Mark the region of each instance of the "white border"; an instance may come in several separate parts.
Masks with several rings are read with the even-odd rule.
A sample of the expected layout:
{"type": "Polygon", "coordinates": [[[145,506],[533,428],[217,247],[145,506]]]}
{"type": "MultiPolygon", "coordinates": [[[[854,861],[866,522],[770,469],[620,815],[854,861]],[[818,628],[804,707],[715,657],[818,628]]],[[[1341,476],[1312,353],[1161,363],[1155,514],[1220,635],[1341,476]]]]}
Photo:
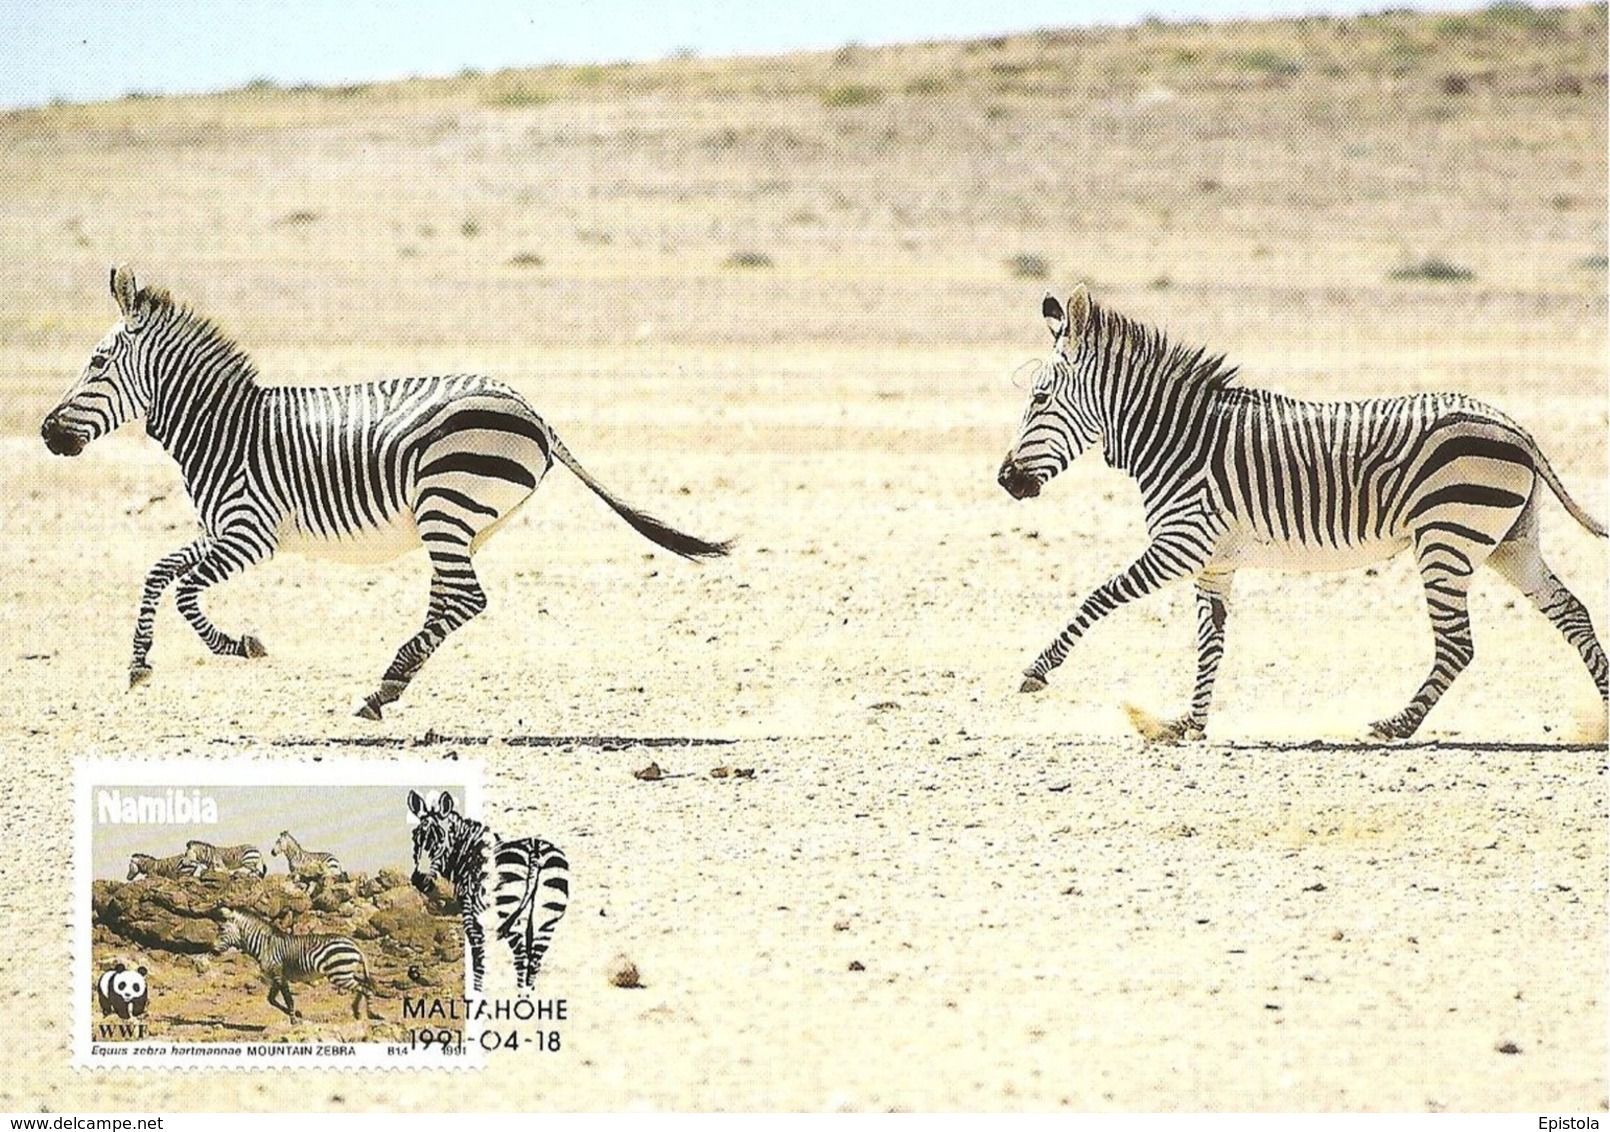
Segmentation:
{"type": "MultiPolygon", "coordinates": [[[[447,1055],[439,1047],[411,1048],[399,1054],[390,1042],[357,1043],[355,1055],[184,1055],[171,1052],[174,1046],[258,1045],[284,1049],[284,1042],[115,1042],[130,1053],[116,1057],[94,1056],[92,1039],[93,1013],[87,988],[92,985],[93,803],[91,792],[96,785],[383,786],[415,787],[428,783],[462,783],[464,813],[477,818],[483,814],[481,761],[408,758],[393,760],[292,756],[236,756],[225,759],[115,759],[80,757],[74,763],[73,1001],[74,1005],[73,1065],[81,1069],[289,1069],[480,1069],[486,1062],[478,1042],[471,1041],[472,1027],[466,1023],[464,1053],[447,1055]]],[[[399,815],[403,813],[404,800],[399,796],[399,815]]]]}

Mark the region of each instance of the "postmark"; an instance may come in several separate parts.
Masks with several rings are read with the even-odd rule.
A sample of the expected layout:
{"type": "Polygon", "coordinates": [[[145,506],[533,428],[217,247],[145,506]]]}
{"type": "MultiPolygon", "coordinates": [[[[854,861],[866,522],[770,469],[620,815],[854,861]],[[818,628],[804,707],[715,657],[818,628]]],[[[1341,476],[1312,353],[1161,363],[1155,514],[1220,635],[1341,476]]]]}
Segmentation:
{"type": "Polygon", "coordinates": [[[507,1010],[475,994],[460,899],[415,870],[413,797],[477,825],[482,805],[481,767],[474,762],[82,761],[75,768],[75,1064],[85,1067],[237,1068],[291,1064],[351,1068],[475,1067],[522,1029],[548,1043],[563,1020],[552,1002],[507,1010]]]}

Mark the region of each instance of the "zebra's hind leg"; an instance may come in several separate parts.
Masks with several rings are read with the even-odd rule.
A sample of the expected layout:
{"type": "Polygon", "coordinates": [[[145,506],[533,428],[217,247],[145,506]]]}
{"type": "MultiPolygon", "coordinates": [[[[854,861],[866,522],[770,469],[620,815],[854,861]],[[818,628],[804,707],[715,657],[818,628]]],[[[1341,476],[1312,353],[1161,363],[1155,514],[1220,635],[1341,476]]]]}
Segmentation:
{"type": "Polygon", "coordinates": [[[129,688],[136,687],[150,677],[152,671],[148,663],[148,655],[153,642],[154,616],[162,595],[173,581],[187,573],[202,557],[207,547],[207,539],[201,538],[165,556],[152,566],[145,581],[133,639],[133,653],[129,671],[129,688]]]}
{"type": "Polygon", "coordinates": [[[200,609],[200,596],[203,591],[266,557],[271,546],[265,541],[253,538],[246,532],[231,532],[210,542],[194,566],[178,580],[174,597],[178,609],[209,650],[216,655],[258,658],[267,654],[259,639],[251,635],[233,637],[217,629],[200,609]]]}
{"type": "Polygon", "coordinates": [[[1132,706],[1129,710],[1130,718],[1145,739],[1155,742],[1173,743],[1203,739],[1219,666],[1222,659],[1225,629],[1234,572],[1202,572],[1196,580],[1197,636],[1197,671],[1190,711],[1177,719],[1165,722],[1151,718],[1132,706]]]}
{"type": "Polygon", "coordinates": [[[545,840],[537,839],[533,852],[539,879],[533,897],[534,906],[528,914],[525,935],[525,971],[520,986],[533,987],[557,926],[567,911],[570,893],[568,862],[559,847],[545,840]]]}
{"type": "Polygon", "coordinates": [[[376,691],[368,696],[356,713],[359,717],[380,720],[384,706],[397,700],[424,664],[446,637],[485,609],[488,602],[471,563],[469,544],[460,531],[448,529],[439,521],[431,525],[421,522],[421,536],[427,546],[433,569],[430,603],[423,627],[399,649],[376,691]]]}
{"type": "Polygon", "coordinates": [[[548,913],[548,918],[538,924],[537,914],[533,914],[527,928],[523,959],[517,957],[517,972],[523,964],[520,986],[527,988],[533,987],[559,921],[564,915],[565,905],[548,903],[540,911],[548,913]]]}
{"type": "Polygon", "coordinates": [[[371,1004],[373,993],[373,985],[366,977],[354,985],[354,996],[352,1004],[352,1015],[355,1020],[366,1020],[374,1021],[381,1020],[381,1016],[374,1013],[371,1004]],[[360,1004],[363,1010],[360,1015],[360,1004]]]}
{"type": "Polygon", "coordinates": [[[1370,737],[1384,741],[1412,737],[1429,712],[1473,658],[1474,649],[1468,610],[1468,588],[1479,557],[1467,539],[1436,530],[1418,531],[1414,544],[1434,639],[1434,658],[1430,672],[1404,711],[1370,725],[1370,737]]]}
{"type": "Polygon", "coordinates": [[[1525,595],[1579,653],[1603,701],[1610,697],[1610,665],[1596,635],[1587,611],[1580,601],[1553,573],[1541,554],[1535,517],[1530,506],[1511,535],[1497,547],[1487,561],[1490,566],[1525,595]]]}
{"type": "Polygon", "coordinates": [[[533,988],[553,932],[553,926],[557,918],[538,926],[535,909],[528,909],[523,923],[508,934],[507,942],[512,954],[517,986],[522,989],[533,988]]]}

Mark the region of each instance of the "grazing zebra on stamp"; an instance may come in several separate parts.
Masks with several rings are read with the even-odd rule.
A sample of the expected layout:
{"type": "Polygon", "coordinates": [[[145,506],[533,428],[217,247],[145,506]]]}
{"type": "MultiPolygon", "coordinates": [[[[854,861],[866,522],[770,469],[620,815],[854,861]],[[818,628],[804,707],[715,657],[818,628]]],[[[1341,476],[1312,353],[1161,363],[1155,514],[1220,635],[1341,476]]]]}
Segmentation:
{"type": "Polygon", "coordinates": [[[1311,571],[1356,567],[1412,549],[1423,583],[1434,639],[1434,665],[1407,707],[1370,729],[1379,740],[1410,737],[1474,654],[1466,600],[1472,574],[1485,563],[1518,588],[1577,650],[1604,701],[1610,668],[1584,607],[1546,565],[1539,546],[1539,481],[1592,534],[1605,538],[1607,529],[1572,500],[1530,434],[1500,412],[1463,395],[1434,393],[1344,402],[1312,402],[1238,385],[1223,359],[1170,345],[1159,331],[1095,305],[1082,284],[1065,307],[1048,294],[1041,308],[1053,338],[1053,353],[1039,370],[1016,441],[998,471],[998,483],[1017,500],[1034,496],[1088,446],[1100,442],[1108,463],[1136,479],[1145,505],[1150,542],[1135,562],[1088,595],[1075,617],[1024,673],[1022,692],[1038,692],[1084,631],[1111,611],[1176,579],[1196,579],[1199,663],[1190,710],[1179,719],[1150,726],[1151,736],[1172,741],[1203,736],[1222,650],[1232,577],[1242,566],[1311,571]]]}
{"type": "Polygon", "coordinates": [[[267,867],[260,851],[256,846],[245,844],[229,846],[216,846],[201,840],[191,840],[186,843],[184,858],[194,864],[194,875],[200,876],[212,871],[218,871],[234,874],[239,873],[261,877],[266,876],[267,867]]]}
{"type": "Polygon", "coordinates": [[[260,385],[254,363],[208,320],[177,304],[164,291],[141,288],[127,266],[111,273],[111,291],[123,316],[95,348],[78,382],[42,422],[41,435],[52,453],[71,456],[127,421],[138,417],[178,464],[203,530],[199,538],[159,560],[147,574],[134,632],[130,687],[147,680],[156,606],[171,583],[180,612],[212,654],[253,658],[265,655],[258,637],[220,632],[200,609],[202,591],[282,550],[358,562],[384,561],[423,545],[433,566],[429,605],[422,629],[404,643],[357,714],[374,720],[399,696],[446,637],[482,611],[487,602],[470,557],[527,501],[556,459],[637,531],[658,545],[689,559],[725,555],[730,545],[689,536],[622,502],[592,477],[514,389],[479,375],[435,376],[326,387],[260,385]]]}
{"type": "Polygon", "coordinates": [[[132,882],[143,877],[154,877],[166,879],[194,878],[200,875],[203,866],[187,854],[159,857],[141,853],[133,853],[130,858],[127,880],[132,882]]]}
{"type": "Polygon", "coordinates": [[[293,1019],[302,1017],[296,1010],[290,987],[291,982],[310,982],[321,976],[341,991],[353,991],[352,1017],[376,1019],[369,1007],[369,998],[376,993],[362,951],[350,937],[330,934],[283,934],[256,916],[224,907],[218,911],[222,922],[215,949],[219,954],[235,948],[256,959],[269,988],[268,1002],[293,1019]]]}
{"type": "Polygon", "coordinates": [[[298,879],[315,878],[321,881],[328,877],[345,878],[346,874],[336,854],[326,851],[305,850],[289,831],[280,831],[270,854],[285,857],[289,874],[298,879]]]}
{"type": "Polygon", "coordinates": [[[409,791],[408,806],[416,821],[412,837],[414,859],[413,884],[428,893],[437,874],[449,882],[461,907],[464,934],[470,948],[472,987],[480,992],[484,974],[484,935],[480,919],[490,891],[495,923],[494,938],[506,941],[512,952],[517,986],[532,988],[555,929],[569,902],[569,866],[559,847],[537,837],[503,841],[482,823],[458,812],[451,794],[444,792],[433,807],[416,791],[409,791]]]}

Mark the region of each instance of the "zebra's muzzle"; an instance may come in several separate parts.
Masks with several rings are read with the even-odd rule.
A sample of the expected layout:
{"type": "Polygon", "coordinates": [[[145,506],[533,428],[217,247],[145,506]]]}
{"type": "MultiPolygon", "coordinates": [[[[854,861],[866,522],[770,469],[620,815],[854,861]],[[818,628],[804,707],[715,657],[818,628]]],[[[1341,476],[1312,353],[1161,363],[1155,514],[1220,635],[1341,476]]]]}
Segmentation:
{"type": "Polygon", "coordinates": [[[86,444],[85,438],[62,425],[54,416],[48,416],[41,426],[41,435],[48,450],[55,455],[75,456],[81,453],[86,444]]]}
{"type": "Polygon", "coordinates": [[[434,890],[434,876],[416,870],[411,873],[411,883],[420,893],[431,894],[434,890]]]}
{"type": "Polygon", "coordinates": [[[1015,499],[1034,498],[1040,493],[1041,483],[1009,457],[1002,464],[997,476],[997,483],[1015,499]]]}

